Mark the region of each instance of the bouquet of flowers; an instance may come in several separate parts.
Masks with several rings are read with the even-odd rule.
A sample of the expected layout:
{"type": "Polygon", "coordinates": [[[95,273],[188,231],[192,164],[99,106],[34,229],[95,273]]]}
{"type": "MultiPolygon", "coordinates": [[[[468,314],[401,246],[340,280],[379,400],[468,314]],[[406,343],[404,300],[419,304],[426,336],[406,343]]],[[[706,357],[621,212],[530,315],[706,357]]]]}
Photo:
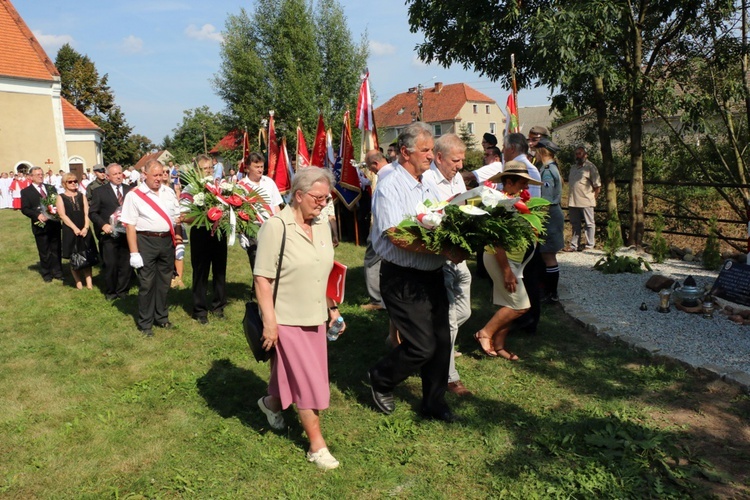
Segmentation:
{"type": "Polygon", "coordinates": [[[192,220],[192,225],[207,228],[214,236],[218,231],[219,239],[223,236],[227,237],[229,246],[233,244],[237,233],[255,236],[260,225],[271,211],[270,207],[266,206],[260,190],[240,186],[232,182],[222,181],[216,183],[212,177],[206,177],[197,169],[193,169],[182,175],[186,185],[180,197],[185,217],[192,220]]]}
{"type": "MultiPolygon", "coordinates": [[[[58,196],[57,192],[51,189],[47,192],[47,196],[40,199],[40,205],[41,213],[45,215],[48,219],[53,220],[59,220],[59,217],[56,205],[56,203],[58,196]]],[[[34,223],[40,227],[45,227],[45,222],[38,221],[34,223]]]]}
{"type": "Polygon", "coordinates": [[[112,214],[109,219],[109,223],[112,228],[112,232],[111,236],[114,238],[117,238],[119,234],[126,234],[126,229],[120,220],[122,211],[122,207],[118,207],[112,214]]]}
{"type": "Polygon", "coordinates": [[[434,253],[439,253],[450,247],[455,247],[467,252],[472,253],[483,248],[503,247],[507,249],[524,247],[534,241],[534,236],[544,234],[543,223],[547,216],[545,207],[550,203],[542,198],[534,198],[510,197],[501,192],[485,186],[480,186],[454,198],[449,202],[436,203],[428,201],[417,205],[417,215],[406,219],[390,231],[393,237],[407,244],[420,240],[428,250],[434,253]]]}

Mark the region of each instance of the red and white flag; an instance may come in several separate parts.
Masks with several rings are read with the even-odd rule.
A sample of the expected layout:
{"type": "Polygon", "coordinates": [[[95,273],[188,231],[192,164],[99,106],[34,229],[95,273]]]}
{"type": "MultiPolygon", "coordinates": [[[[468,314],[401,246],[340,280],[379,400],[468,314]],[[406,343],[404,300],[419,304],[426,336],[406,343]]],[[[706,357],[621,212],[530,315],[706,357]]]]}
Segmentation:
{"type": "Polygon", "coordinates": [[[367,151],[378,148],[378,140],[376,127],[373,112],[373,107],[369,83],[369,71],[367,71],[363,78],[359,93],[357,108],[356,123],[356,127],[362,130],[362,140],[361,155],[363,159],[367,151]]]}
{"type": "Polygon", "coordinates": [[[326,133],[322,113],[319,116],[316,134],[313,146],[312,156],[310,160],[311,165],[318,167],[325,167],[326,163],[326,133]]]}
{"type": "Polygon", "coordinates": [[[296,163],[296,169],[305,168],[311,166],[310,157],[303,133],[301,128],[298,124],[297,129],[297,140],[296,163]]]}
{"type": "Polygon", "coordinates": [[[519,132],[519,124],[517,106],[512,91],[507,100],[506,105],[505,119],[506,118],[505,135],[519,132]]]}
{"type": "Polygon", "coordinates": [[[341,171],[340,184],[349,189],[359,191],[361,186],[360,179],[355,166],[351,164],[354,159],[354,151],[350,124],[349,111],[345,111],[344,117],[340,147],[341,165],[341,171]]]}
{"type": "Polygon", "coordinates": [[[268,176],[273,178],[274,170],[276,167],[279,156],[279,146],[276,137],[274,122],[274,112],[272,109],[269,113],[268,138],[268,176]]]}
{"type": "Polygon", "coordinates": [[[247,130],[245,130],[243,136],[243,140],[242,144],[243,152],[242,159],[241,159],[239,171],[244,174],[246,172],[247,162],[250,151],[249,142],[249,138],[247,130]]]}
{"type": "Polygon", "coordinates": [[[293,176],[290,159],[287,151],[286,138],[282,138],[282,143],[280,148],[277,147],[278,151],[277,161],[274,166],[273,172],[270,172],[271,168],[269,163],[269,176],[275,183],[279,190],[280,194],[284,195],[290,191],[291,187],[291,181],[293,176]]]}

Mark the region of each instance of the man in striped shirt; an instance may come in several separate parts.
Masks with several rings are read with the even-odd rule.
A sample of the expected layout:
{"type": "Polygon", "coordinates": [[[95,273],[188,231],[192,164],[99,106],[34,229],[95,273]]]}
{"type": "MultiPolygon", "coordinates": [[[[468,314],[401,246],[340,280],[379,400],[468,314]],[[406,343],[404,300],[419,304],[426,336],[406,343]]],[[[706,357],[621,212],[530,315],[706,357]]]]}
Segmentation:
{"type": "Polygon", "coordinates": [[[392,173],[380,180],[373,199],[371,238],[375,252],[381,257],[380,290],[390,318],[400,333],[402,342],[368,371],[374,403],[381,412],[389,414],[396,410],[392,391],[397,385],[415,372],[420,372],[423,388],[422,413],[424,417],[450,422],[457,419],[445,402],[450,357],[452,353],[448,313],[449,305],[442,269],[446,258],[464,260],[462,255],[439,255],[428,253],[421,242],[417,241],[409,244],[393,238],[388,232],[406,218],[417,214],[417,205],[428,200],[436,202],[441,198],[438,187],[432,179],[421,175],[431,167],[434,142],[429,127],[421,122],[415,122],[405,128],[398,138],[399,157],[392,173]]]}

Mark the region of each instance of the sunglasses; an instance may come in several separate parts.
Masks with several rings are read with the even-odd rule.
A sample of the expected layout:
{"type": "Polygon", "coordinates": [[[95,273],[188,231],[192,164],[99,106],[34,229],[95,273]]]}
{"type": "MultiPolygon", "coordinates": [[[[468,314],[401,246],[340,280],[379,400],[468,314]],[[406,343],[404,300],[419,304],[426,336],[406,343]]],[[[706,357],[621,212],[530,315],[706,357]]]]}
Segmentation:
{"type": "Polygon", "coordinates": [[[70,181],[66,181],[66,184],[77,184],[78,182],[79,181],[71,180],[70,181]]]}

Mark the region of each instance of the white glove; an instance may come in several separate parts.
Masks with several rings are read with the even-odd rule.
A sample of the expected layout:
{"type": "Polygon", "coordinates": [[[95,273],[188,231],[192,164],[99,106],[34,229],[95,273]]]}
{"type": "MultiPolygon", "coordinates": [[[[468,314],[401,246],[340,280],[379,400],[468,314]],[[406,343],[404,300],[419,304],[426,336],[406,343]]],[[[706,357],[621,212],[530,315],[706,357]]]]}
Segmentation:
{"type": "Polygon", "coordinates": [[[184,259],[185,249],[185,245],[181,243],[176,245],[175,250],[175,259],[178,260],[182,260],[184,259]]]}
{"type": "Polygon", "coordinates": [[[243,233],[244,234],[240,234],[240,244],[241,248],[246,250],[250,245],[250,242],[248,237],[243,233]]]}
{"type": "Polygon", "coordinates": [[[139,269],[143,267],[144,265],[143,259],[140,253],[136,252],[130,254],[130,266],[135,269],[139,269]]]}

